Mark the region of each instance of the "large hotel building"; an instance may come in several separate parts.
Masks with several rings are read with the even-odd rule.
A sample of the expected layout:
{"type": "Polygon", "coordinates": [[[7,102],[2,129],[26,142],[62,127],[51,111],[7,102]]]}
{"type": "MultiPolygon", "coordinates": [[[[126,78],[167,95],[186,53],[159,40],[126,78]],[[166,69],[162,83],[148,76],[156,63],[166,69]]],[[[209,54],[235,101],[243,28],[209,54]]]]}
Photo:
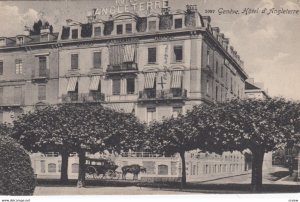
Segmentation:
{"type": "MultiPolygon", "coordinates": [[[[111,16],[104,21],[95,16],[89,16],[87,24],[68,20],[59,33],[52,33],[48,26],[42,27],[40,35],[30,35],[28,31],[15,37],[0,37],[0,122],[10,122],[21,113],[48,104],[83,102],[99,102],[116,110],[135,114],[141,121],[149,123],[154,120],[160,120],[165,117],[176,116],[180,113],[184,113],[195,105],[205,103],[222,102],[229,99],[236,98],[243,99],[245,95],[245,82],[248,77],[243,68],[243,61],[218,27],[212,27],[210,17],[201,15],[197,10],[196,6],[190,5],[184,10],[172,11],[166,7],[158,14],[151,13],[143,16],[127,12],[111,16]]],[[[199,153],[189,153],[187,162],[188,180],[202,178],[206,176],[227,175],[248,170],[243,154],[226,152],[222,155],[199,153]]],[[[176,156],[172,157],[163,157],[148,154],[137,158],[135,154],[123,154],[118,161],[120,166],[134,162],[145,166],[148,170],[144,177],[180,177],[181,160],[176,156]]],[[[60,172],[58,157],[48,157],[36,155],[32,162],[38,176],[55,176],[60,172]]],[[[78,168],[77,158],[70,160],[70,173],[76,173],[78,168]]]]}

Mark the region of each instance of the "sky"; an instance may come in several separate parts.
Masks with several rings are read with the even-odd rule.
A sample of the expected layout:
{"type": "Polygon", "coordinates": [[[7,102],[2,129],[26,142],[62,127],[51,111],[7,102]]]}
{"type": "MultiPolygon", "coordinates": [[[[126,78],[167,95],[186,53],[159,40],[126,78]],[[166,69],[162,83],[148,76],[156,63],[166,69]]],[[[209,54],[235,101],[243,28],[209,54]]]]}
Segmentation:
{"type": "MultiPolygon", "coordinates": [[[[215,27],[220,27],[221,32],[230,39],[230,43],[235,49],[241,57],[245,64],[244,67],[250,78],[254,78],[255,82],[260,82],[264,83],[264,87],[268,92],[270,96],[281,96],[289,99],[300,100],[300,42],[299,38],[300,34],[300,12],[297,14],[284,14],[279,15],[273,14],[267,15],[262,13],[245,15],[240,13],[246,8],[257,9],[261,12],[265,8],[300,10],[300,4],[300,0],[169,0],[170,9],[185,9],[185,4],[196,4],[201,15],[209,15],[212,19],[211,24],[215,27]],[[217,11],[228,9],[239,10],[240,14],[221,14],[217,11]],[[215,10],[215,13],[206,14],[206,10],[215,10]]],[[[23,32],[25,25],[32,27],[34,21],[41,19],[49,21],[54,27],[54,31],[60,31],[62,25],[66,25],[66,19],[71,19],[82,22],[86,22],[86,15],[88,11],[94,8],[101,8],[115,5],[115,0],[65,0],[43,1],[0,1],[0,36],[14,36],[23,32]]],[[[135,1],[145,2],[148,0],[132,0],[135,1]]]]}

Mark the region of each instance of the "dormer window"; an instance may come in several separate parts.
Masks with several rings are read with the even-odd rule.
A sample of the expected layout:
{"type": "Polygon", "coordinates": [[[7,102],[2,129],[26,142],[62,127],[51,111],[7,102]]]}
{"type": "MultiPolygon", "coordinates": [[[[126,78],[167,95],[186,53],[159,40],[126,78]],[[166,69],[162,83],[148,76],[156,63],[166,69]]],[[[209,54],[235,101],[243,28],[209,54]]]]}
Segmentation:
{"type": "Polygon", "coordinates": [[[182,28],[183,22],[182,18],[177,18],[179,19],[175,19],[175,29],[179,29],[182,28]]]}
{"type": "Polygon", "coordinates": [[[127,34],[132,33],[132,24],[130,23],[131,24],[127,24],[125,25],[126,29],[126,32],[127,34]]]}
{"type": "Polygon", "coordinates": [[[24,37],[17,37],[17,44],[20,45],[24,44],[24,37]]]}
{"type": "Polygon", "coordinates": [[[101,28],[99,25],[98,27],[94,27],[94,36],[101,36],[101,28]]]}
{"type": "Polygon", "coordinates": [[[1,38],[0,41],[0,46],[6,46],[6,39],[5,38],[1,38]]]}
{"type": "Polygon", "coordinates": [[[72,32],[72,39],[78,39],[78,29],[73,29],[72,32]]]}
{"type": "Polygon", "coordinates": [[[123,34],[123,25],[121,24],[122,25],[117,25],[117,33],[118,35],[123,34]]]}
{"type": "Polygon", "coordinates": [[[156,31],[156,21],[149,21],[149,31],[156,31]]]}

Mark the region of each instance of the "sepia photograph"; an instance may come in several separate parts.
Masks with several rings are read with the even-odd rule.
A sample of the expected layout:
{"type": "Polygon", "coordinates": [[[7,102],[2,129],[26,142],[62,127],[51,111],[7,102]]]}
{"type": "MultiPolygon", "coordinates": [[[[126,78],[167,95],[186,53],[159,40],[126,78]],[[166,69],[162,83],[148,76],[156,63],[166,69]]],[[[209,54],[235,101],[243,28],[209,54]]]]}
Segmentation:
{"type": "MultiPolygon", "coordinates": [[[[118,196],[115,200],[132,201],[128,196],[148,196],[148,201],[158,200],[149,196],[174,196],[164,200],[183,201],[199,201],[203,195],[226,201],[229,196],[242,196],[234,201],[261,196],[285,196],[281,201],[297,202],[300,197],[300,49],[300,0],[28,0],[8,1],[0,0],[0,198],[2,202],[28,202],[38,200],[42,197],[46,200],[65,200],[83,196],[89,197],[118,196]]],[[[135,198],[138,202],[146,198],[135,198]]],[[[98,198],[85,198],[92,201],[98,198]]]]}

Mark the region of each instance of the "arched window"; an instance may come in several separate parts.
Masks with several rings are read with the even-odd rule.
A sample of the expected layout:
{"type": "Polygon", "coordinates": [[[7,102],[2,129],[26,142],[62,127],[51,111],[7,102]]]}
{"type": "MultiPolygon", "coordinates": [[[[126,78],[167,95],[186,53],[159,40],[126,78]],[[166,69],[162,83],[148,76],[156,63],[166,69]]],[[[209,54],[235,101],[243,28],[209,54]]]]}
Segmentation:
{"type": "Polygon", "coordinates": [[[158,175],[168,175],[168,166],[166,165],[158,165],[158,175]]]}
{"type": "Polygon", "coordinates": [[[72,165],[72,173],[78,173],[79,171],[79,164],[75,163],[73,164],[72,165]]]}
{"type": "Polygon", "coordinates": [[[55,173],[56,171],[56,164],[52,163],[48,164],[48,172],[51,173],[55,173]]]}

